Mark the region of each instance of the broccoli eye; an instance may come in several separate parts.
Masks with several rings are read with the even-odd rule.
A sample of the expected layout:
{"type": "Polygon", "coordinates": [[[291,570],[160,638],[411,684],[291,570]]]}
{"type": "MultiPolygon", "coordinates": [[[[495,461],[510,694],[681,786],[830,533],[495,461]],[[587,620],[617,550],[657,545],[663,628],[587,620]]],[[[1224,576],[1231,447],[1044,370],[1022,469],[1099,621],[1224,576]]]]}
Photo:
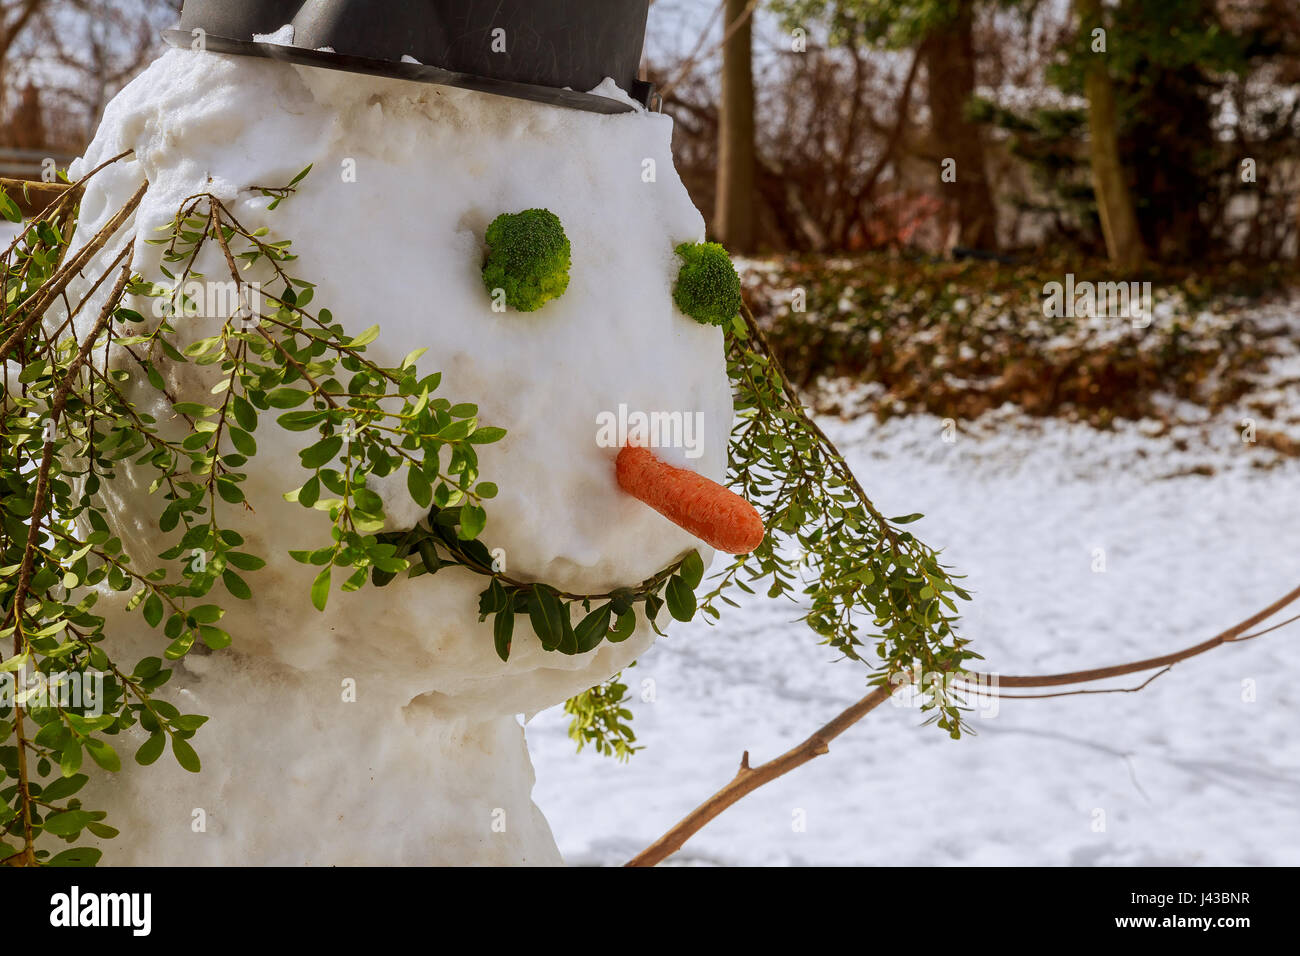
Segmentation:
{"type": "Polygon", "coordinates": [[[481,274],[489,294],[496,295],[501,289],[508,305],[520,311],[529,312],[539,309],[547,302],[562,295],[566,291],[569,280],[571,246],[558,217],[547,209],[530,209],[517,213],[499,215],[487,228],[484,239],[490,248],[481,274]]]}
{"type": "Polygon", "coordinates": [[[702,324],[724,325],[730,322],[738,315],[742,303],[740,280],[724,248],[719,243],[682,243],[674,250],[683,260],[673,291],[674,300],[681,311],[702,324]]]}

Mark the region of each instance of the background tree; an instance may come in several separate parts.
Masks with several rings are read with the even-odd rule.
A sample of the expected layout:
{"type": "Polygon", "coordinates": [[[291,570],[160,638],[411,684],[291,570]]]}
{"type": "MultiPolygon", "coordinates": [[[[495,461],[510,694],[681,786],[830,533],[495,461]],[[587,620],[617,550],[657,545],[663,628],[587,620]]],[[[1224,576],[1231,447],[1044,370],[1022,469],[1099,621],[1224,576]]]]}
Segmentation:
{"type": "Polygon", "coordinates": [[[718,151],[717,196],[714,229],[720,241],[736,252],[755,252],[756,229],[755,196],[756,172],[755,147],[755,100],[752,61],[752,15],[758,0],[725,0],[722,81],[718,151]]]}
{"type": "Polygon", "coordinates": [[[828,29],[831,42],[847,46],[897,50],[917,48],[925,66],[927,99],[930,112],[930,142],[926,151],[933,161],[954,160],[955,181],[945,181],[942,193],[954,202],[958,227],[957,245],[983,249],[998,248],[997,212],[988,180],[980,127],[968,117],[968,106],[976,90],[976,53],[973,40],[974,0],[774,0],[773,6],[789,28],[823,22],[828,29]]]}
{"type": "Polygon", "coordinates": [[[1105,58],[1107,47],[1100,0],[1075,0],[1081,34],[1090,51],[1079,55],[1091,57],[1084,68],[1084,83],[1088,102],[1089,150],[1092,176],[1102,228],[1111,262],[1123,270],[1132,270],[1145,258],[1127,175],[1120,156],[1116,100],[1105,58]]]}

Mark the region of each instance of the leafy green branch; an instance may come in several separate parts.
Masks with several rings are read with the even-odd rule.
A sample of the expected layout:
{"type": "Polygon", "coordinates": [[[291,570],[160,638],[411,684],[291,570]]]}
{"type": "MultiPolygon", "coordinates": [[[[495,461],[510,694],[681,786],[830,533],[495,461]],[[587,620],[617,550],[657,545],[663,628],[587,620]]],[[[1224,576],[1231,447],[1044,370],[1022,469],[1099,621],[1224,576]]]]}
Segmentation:
{"type": "MultiPolygon", "coordinates": [[[[674,620],[689,621],[697,610],[694,592],[703,577],[704,565],[698,552],[692,551],[637,585],[598,593],[572,593],[546,584],[514,578],[502,571],[484,543],[464,534],[464,508],[434,506],[426,518],[407,531],[381,534],[379,539],[395,548],[394,558],[419,557],[407,573],[410,578],[456,565],[492,579],[480,595],[479,620],[493,617],[494,645],[502,661],[508,660],[517,617],[526,617],[545,650],[571,655],[589,652],[605,640],[618,644],[631,636],[637,626],[637,606],[644,620],[661,635],[656,619],[666,606],[674,620]],[[571,623],[580,610],[578,625],[571,623]]],[[[396,573],[379,569],[374,572],[375,583],[381,586],[392,580],[396,573]]]]}
{"type": "MultiPolygon", "coordinates": [[[[291,244],[245,228],[219,199],[207,193],[186,198],[154,244],[163,246],[160,282],[132,273],[129,240],[73,302],[72,285],[130,220],[148,185],[143,183],[95,236],[70,253],[75,221],[73,189],[23,232],[3,255],[6,298],[0,342],[4,390],[0,406],[0,637],[13,637],[14,653],[0,664],[13,692],[0,700],[0,861],[12,865],[83,865],[96,863],[100,851],[77,844],[84,833],[110,839],[118,832],[75,796],[90,777],[80,771],[85,753],[106,773],[122,766],[113,743],[137,725],[147,735],[134,754],[138,764],[153,764],[168,746],[182,768],[198,773],[202,764],[190,740],[206,720],[153,696],[173,674],[163,662],[181,659],[200,641],[216,652],[235,639],[220,626],[227,609],[211,594],[218,583],[237,601],[253,597],[246,575],[266,564],[222,518],[231,509],[252,509],[243,492],[259,419],[268,412],[288,431],[317,433],[298,458],[313,475],[284,497],[330,516],[332,544],[294,557],[321,566],[311,597],[323,609],[333,567],[350,571],[344,590],[361,587],[369,573],[408,569],[378,537],[385,514],[372,482],[406,467],[408,491],[426,506],[458,509],[458,535],[471,539],[487,522],[482,503],[496,488],[479,480],[476,446],[500,439],[503,429],[478,426],[476,406],[433,396],[441,376],[417,374],[415,350],[396,369],[379,365],[364,355],[379,329],[352,336],[324,309],[310,312],[313,285],[290,274],[291,244]],[[111,527],[106,485],[126,461],[164,503],[156,525],[165,545],[150,568],[137,568],[111,527]],[[129,669],[107,653],[111,638],[93,607],[106,592],[122,592],[126,612],[136,611],[169,642],[160,656],[146,656],[129,669]],[[189,294],[189,282],[211,281],[194,269],[209,242],[220,248],[236,295],[219,315],[189,294]],[[164,377],[185,364],[217,367],[216,382],[207,401],[179,400],[164,377]],[[256,309],[247,308],[250,270],[260,266],[272,279],[256,309]],[[162,424],[147,410],[149,393],[163,396],[172,415],[162,424]],[[100,312],[96,323],[79,331],[73,321],[93,299],[100,312]],[[127,305],[127,296],[154,302],[153,321],[127,305]],[[102,688],[91,696],[67,693],[102,678],[102,688]],[[143,375],[108,359],[113,349],[134,363],[143,375]],[[181,343],[212,320],[212,334],[181,343]],[[54,855],[44,837],[72,844],[54,855]],[[90,358],[102,345],[104,361],[90,358]]],[[[290,196],[305,170],[277,198],[290,196]]]]}
{"type": "MultiPolygon", "coordinates": [[[[957,600],[970,600],[932,550],[904,527],[923,517],[916,513],[887,519],[876,508],[832,441],[808,414],[747,306],[725,330],[737,418],[730,438],[728,483],[733,490],[759,507],[767,532],[762,544],[750,554],[736,556],[710,578],[710,586],[697,603],[710,622],[720,619],[723,605],[740,606],[727,592],[733,588],[750,595],[764,583],[767,598],[785,598],[808,605],[802,619],[828,645],[848,658],[871,666],[870,684],[886,688],[900,673],[959,674],[968,660],[980,658],[956,632],[957,600]],[[864,635],[863,618],[872,626],[864,635]]],[[[620,745],[629,714],[604,683],[569,700],[565,712],[583,716],[571,725],[570,735],[580,745],[595,743],[599,752],[627,757],[620,745]]],[[[962,700],[950,681],[922,681],[917,685],[928,719],[956,739],[966,727],[962,700]]]]}
{"type": "MultiPolygon", "coordinates": [[[[876,508],[832,441],[808,414],[749,309],[745,307],[727,330],[729,372],[735,389],[737,418],[731,438],[729,484],[759,508],[769,533],[756,551],[735,558],[719,572],[700,606],[713,619],[720,617],[719,604],[736,604],[726,593],[732,587],[753,594],[755,582],[767,583],[766,596],[805,601],[808,607],[802,618],[830,647],[873,668],[870,684],[887,685],[893,675],[919,668],[928,674],[962,670],[963,662],[979,657],[956,632],[957,601],[971,598],[938,559],[939,554],[903,527],[920,519],[920,513],[887,518],[876,508]],[[864,635],[863,619],[871,624],[864,635]]],[[[944,682],[925,682],[923,709],[933,711],[929,719],[956,738],[964,727],[960,702],[944,682]]]]}

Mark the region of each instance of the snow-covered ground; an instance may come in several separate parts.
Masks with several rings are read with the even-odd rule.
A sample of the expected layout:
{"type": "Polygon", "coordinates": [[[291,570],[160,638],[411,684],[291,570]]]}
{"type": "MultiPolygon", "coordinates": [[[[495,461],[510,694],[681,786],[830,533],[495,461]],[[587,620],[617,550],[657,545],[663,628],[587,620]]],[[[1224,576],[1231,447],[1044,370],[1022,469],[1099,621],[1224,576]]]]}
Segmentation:
{"type": "Polygon", "coordinates": [[[27,223],[12,223],[6,220],[0,219],[0,253],[9,247],[17,236],[22,232],[27,223]]]}
{"type": "MultiPolygon", "coordinates": [[[[953,742],[908,707],[885,704],[833,743],[829,753],[760,789],[707,825],[673,860],[700,864],[1249,865],[1300,863],[1299,625],[1181,663],[1140,693],[1001,701],[997,716],[972,717],[979,735],[953,742]]],[[[974,597],[963,620],[988,668],[1006,674],[1051,673],[1135,660],[1188,646],[1238,622],[1300,584],[1300,462],[1245,443],[1230,415],[1155,438],[1149,423],[1123,425],[1112,434],[1005,410],[946,444],[938,418],[826,423],[884,513],[925,512],[913,529],[967,575],[974,597]]],[[[619,864],[647,845],[733,776],[743,749],[757,765],[794,745],[864,693],[862,666],[834,658],[796,618],[796,607],[756,597],[712,628],[701,621],[675,626],[625,677],[637,698],[632,705],[642,750],[625,766],[587,751],[575,757],[559,707],[537,716],[527,729],[538,777],[535,796],[570,864],[619,864]]],[[[1142,675],[1108,685],[1135,687],[1142,675]]]]}

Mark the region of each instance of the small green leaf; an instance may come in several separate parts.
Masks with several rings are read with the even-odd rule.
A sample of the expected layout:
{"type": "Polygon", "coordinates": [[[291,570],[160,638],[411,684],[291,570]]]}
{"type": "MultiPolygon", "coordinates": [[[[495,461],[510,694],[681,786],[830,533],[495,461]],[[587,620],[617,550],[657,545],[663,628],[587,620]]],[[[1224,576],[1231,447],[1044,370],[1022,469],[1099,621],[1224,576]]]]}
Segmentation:
{"type": "Polygon", "coordinates": [[[313,507],[319,499],[320,489],[320,482],[318,477],[314,475],[299,489],[297,496],[298,503],[309,508],[313,507]]]}
{"type": "Polygon", "coordinates": [[[268,405],[277,408],[295,408],[310,398],[310,393],[303,390],[286,387],[280,387],[267,394],[266,399],[268,405]]]}
{"type": "Polygon", "coordinates": [[[249,401],[242,396],[232,396],[232,412],[235,422],[242,428],[250,433],[255,430],[257,423],[257,415],[256,411],[249,401]]]}
{"type": "Polygon", "coordinates": [[[680,576],[674,575],[669,580],[666,591],[667,606],[672,617],[680,622],[689,622],[694,615],[697,606],[696,597],[693,590],[680,576]]]}
{"type": "Polygon", "coordinates": [[[90,778],[84,774],[77,774],[55,780],[43,789],[40,795],[41,799],[47,802],[54,802],[66,799],[79,791],[90,778]]]}
{"type": "Polygon", "coordinates": [[[150,627],[157,627],[161,621],[164,613],[164,608],[161,600],[156,593],[151,592],[145,601],[142,611],[144,618],[150,627]]]}
{"type": "Polygon", "coordinates": [[[243,502],[245,497],[243,492],[239,485],[228,477],[223,476],[216,479],[216,485],[219,496],[225,501],[232,504],[237,504],[243,502]]]}
{"type": "Polygon", "coordinates": [[[216,414],[217,409],[203,404],[188,402],[178,402],[172,405],[174,412],[191,417],[197,417],[201,418],[216,414]]]}
{"type": "Polygon", "coordinates": [[[89,811],[75,810],[56,813],[47,818],[42,825],[45,831],[57,836],[70,836],[79,832],[93,819],[89,811]]]}
{"type": "Polygon", "coordinates": [[[588,614],[578,625],[575,630],[577,653],[584,653],[594,649],[606,636],[610,625],[612,609],[608,603],[588,614]]]}
{"type": "Polygon", "coordinates": [[[71,777],[80,769],[83,758],[83,751],[79,740],[74,737],[65,745],[60,757],[60,766],[62,775],[66,778],[71,777]]]}
{"type": "Polygon", "coordinates": [[[200,773],[201,765],[198,755],[187,741],[178,736],[172,736],[172,750],[178,764],[184,769],[193,773],[200,773]]]}
{"type": "Polygon", "coordinates": [[[308,448],[300,452],[299,456],[303,467],[310,469],[316,469],[332,461],[343,446],[343,440],[341,436],[331,436],[321,440],[308,448]]]}
{"type": "Polygon", "coordinates": [[[17,203],[2,190],[0,190],[0,214],[11,223],[22,223],[22,213],[17,203]]]}
{"type": "Polygon", "coordinates": [[[431,484],[420,468],[410,465],[407,469],[407,488],[412,497],[421,508],[427,508],[431,505],[433,490],[431,484]]]}
{"type": "Polygon", "coordinates": [[[228,432],[232,443],[236,449],[240,453],[250,457],[254,456],[257,452],[256,442],[249,433],[239,428],[231,427],[228,432]]]}
{"type": "Polygon", "coordinates": [[[85,741],[85,747],[95,762],[102,768],[111,772],[116,772],[120,770],[120,760],[114,748],[106,742],[98,738],[88,737],[85,741]]]}
{"type": "Polygon", "coordinates": [[[277,418],[277,423],[287,431],[307,431],[328,417],[328,410],[306,410],[301,411],[287,412],[277,418]]]}
{"type": "Polygon", "coordinates": [[[167,737],[166,733],[160,730],[151,735],[147,741],[137,750],[134,758],[137,763],[143,766],[148,766],[155,762],[163,751],[167,737]]]}
{"type": "Polygon", "coordinates": [[[607,640],[612,643],[621,643],[633,634],[636,624],[636,617],[635,612],[630,610],[619,615],[614,627],[607,636],[607,640]]]}
{"type": "Polygon", "coordinates": [[[490,426],[479,428],[472,432],[467,439],[470,444],[486,444],[495,442],[504,437],[507,433],[504,428],[490,426]]]}
{"type": "Polygon", "coordinates": [[[510,597],[498,579],[493,578],[488,588],[480,594],[479,608],[480,620],[490,614],[494,614],[510,606],[510,597]]]}
{"type": "Polygon", "coordinates": [[[323,611],[327,603],[330,587],[332,566],[326,565],[316,577],[311,588],[311,602],[318,611],[323,611]]]}
{"type": "Polygon", "coordinates": [[[201,623],[213,623],[221,619],[224,615],[224,610],[216,604],[203,604],[192,608],[189,612],[190,617],[196,622],[201,623]]]}
{"type": "Polygon", "coordinates": [[[102,851],[96,848],[84,847],[76,847],[61,852],[50,859],[45,865],[52,867],[92,867],[102,858],[102,851]]]}
{"type": "Polygon", "coordinates": [[[486,513],[483,508],[475,505],[466,505],[461,509],[460,518],[459,537],[463,540],[472,540],[480,534],[485,526],[487,518],[486,513]]]}
{"type": "Polygon", "coordinates": [[[687,586],[693,591],[699,586],[702,580],[705,568],[701,557],[697,551],[693,551],[682,560],[678,573],[687,586]]]}
{"type": "Polygon", "coordinates": [[[355,348],[361,347],[369,344],[377,339],[379,335],[379,325],[373,325],[351,340],[347,344],[348,347],[355,348]]]}
{"type": "Polygon", "coordinates": [[[550,650],[557,648],[563,639],[564,633],[561,616],[566,611],[561,605],[555,592],[545,585],[536,585],[529,596],[528,607],[531,623],[544,648],[550,650]]]}
{"type": "Polygon", "coordinates": [[[230,594],[240,600],[249,600],[252,596],[251,590],[246,582],[232,570],[228,568],[222,574],[223,584],[230,594]]]}
{"type": "Polygon", "coordinates": [[[239,552],[228,552],[226,556],[228,563],[241,570],[250,571],[257,570],[265,566],[265,561],[259,557],[250,554],[239,552]]]}
{"type": "Polygon", "coordinates": [[[494,643],[496,652],[503,662],[508,661],[511,645],[514,623],[514,610],[507,606],[505,609],[497,613],[493,621],[494,643]]]}

